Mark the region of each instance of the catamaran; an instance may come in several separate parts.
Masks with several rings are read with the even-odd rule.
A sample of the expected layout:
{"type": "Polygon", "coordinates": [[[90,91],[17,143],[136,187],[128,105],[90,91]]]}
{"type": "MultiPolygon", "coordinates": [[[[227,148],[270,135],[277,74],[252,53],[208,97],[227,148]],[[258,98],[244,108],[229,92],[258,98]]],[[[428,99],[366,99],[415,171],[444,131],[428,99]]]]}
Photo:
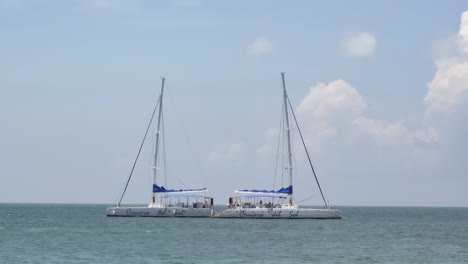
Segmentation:
{"type": "Polygon", "coordinates": [[[207,188],[189,189],[169,189],[158,183],[159,182],[158,167],[160,160],[158,160],[161,137],[160,136],[164,137],[164,128],[161,132],[161,126],[164,127],[163,122],[163,99],[165,78],[162,79],[161,91],[149,123],[144,137],[124,189],[119,201],[115,206],[106,209],[106,216],[121,216],[130,217],[134,216],[153,217],[210,217],[213,213],[213,198],[206,196],[207,188]],[[152,202],[146,207],[140,206],[121,206],[121,203],[127,189],[138,159],[157,110],[158,110],[158,117],[157,126],[155,134],[155,144],[153,165],[152,172],[153,170],[152,202]]]}
{"type": "Polygon", "coordinates": [[[341,211],[330,207],[326,201],[324,196],[314,169],[307,149],[286,91],[284,73],[281,73],[282,77],[283,91],[283,111],[284,115],[282,119],[286,140],[288,165],[286,168],[290,185],[276,190],[267,190],[247,189],[235,191],[236,196],[230,197],[227,209],[224,210],[217,214],[213,217],[227,218],[286,219],[341,219],[341,211]],[[288,108],[290,109],[295,122],[312,171],[324,202],[324,208],[306,208],[293,203],[293,171],[290,130],[288,108]]]}

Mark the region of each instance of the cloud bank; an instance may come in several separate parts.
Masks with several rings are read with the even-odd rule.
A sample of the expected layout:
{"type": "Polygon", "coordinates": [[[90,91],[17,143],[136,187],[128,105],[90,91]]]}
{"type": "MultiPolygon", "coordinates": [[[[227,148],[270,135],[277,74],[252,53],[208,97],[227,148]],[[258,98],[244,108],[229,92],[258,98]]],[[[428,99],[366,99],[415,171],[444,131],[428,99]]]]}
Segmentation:
{"type": "Polygon", "coordinates": [[[429,89],[424,101],[427,108],[427,114],[445,112],[451,112],[461,104],[467,101],[468,97],[468,11],[465,11],[462,15],[460,28],[458,38],[453,40],[457,42],[456,45],[450,45],[460,50],[448,51],[451,54],[458,54],[454,55],[443,56],[436,61],[437,71],[433,80],[428,85],[429,89]]]}
{"type": "MultiPolygon", "coordinates": [[[[341,184],[333,187],[343,196],[351,195],[357,200],[366,201],[367,197],[373,197],[377,200],[388,201],[393,204],[404,204],[411,201],[424,205],[464,204],[468,203],[468,196],[461,183],[468,184],[466,158],[468,126],[466,122],[468,115],[468,10],[462,14],[460,29],[457,38],[451,38],[447,41],[457,41],[447,46],[455,48],[435,60],[436,70],[433,79],[428,82],[426,95],[421,99],[424,103],[423,116],[418,120],[404,116],[397,120],[391,121],[370,117],[366,112],[366,102],[356,87],[341,79],[314,85],[302,99],[296,109],[309,150],[315,159],[325,159],[320,162],[322,169],[329,172],[328,177],[337,179],[341,184]],[[367,186],[369,191],[353,194],[353,186],[362,191],[362,186],[367,186]],[[420,198],[433,196],[432,200],[420,198]]],[[[375,48],[375,39],[371,34],[363,33],[346,40],[344,45],[347,55],[360,56],[367,56],[372,54],[375,48]]],[[[274,145],[271,129],[265,133],[265,141],[257,153],[265,153],[265,146],[274,145]]],[[[407,116],[415,116],[412,112],[407,116]]]]}
{"type": "MultiPolygon", "coordinates": [[[[358,91],[344,80],[336,80],[327,84],[319,83],[311,88],[309,92],[302,100],[296,110],[312,129],[309,131],[315,131],[314,137],[323,139],[325,135],[333,135],[337,133],[337,128],[346,126],[347,129],[356,128],[359,132],[367,135],[376,143],[382,145],[413,144],[417,142],[436,143],[440,142],[440,132],[448,128],[441,126],[442,120],[465,113],[468,100],[468,10],[462,14],[459,34],[457,40],[458,44],[449,46],[459,48],[454,51],[448,51],[448,55],[437,59],[436,64],[437,70],[433,78],[428,84],[428,91],[423,99],[425,104],[425,120],[420,121],[425,125],[417,129],[411,129],[402,121],[389,122],[370,118],[365,116],[366,103],[358,91]]],[[[365,33],[361,33],[345,41],[351,53],[351,47],[361,47],[360,51],[353,54],[367,54],[364,50],[370,51],[375,43],[372,36],[365,33]]]]}

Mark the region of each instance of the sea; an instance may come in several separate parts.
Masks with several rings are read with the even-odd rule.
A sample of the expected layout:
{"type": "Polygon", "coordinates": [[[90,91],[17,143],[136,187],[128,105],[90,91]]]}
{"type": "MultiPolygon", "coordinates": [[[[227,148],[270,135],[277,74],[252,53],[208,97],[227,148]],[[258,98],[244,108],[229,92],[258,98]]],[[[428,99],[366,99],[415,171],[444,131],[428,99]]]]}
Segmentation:
{"type": "MultiPolygon", "coordinates": [[[[0,204],[0,263],[468,263],[468,208],[396,207],[338,207],[344,216],[342,220],[280,219],[238,219],[180,218],[106,217],[105,210],[108,205],[44,204],[0,204]]],[[[217,205],[217,210],[223,209],[217,205]]]]}

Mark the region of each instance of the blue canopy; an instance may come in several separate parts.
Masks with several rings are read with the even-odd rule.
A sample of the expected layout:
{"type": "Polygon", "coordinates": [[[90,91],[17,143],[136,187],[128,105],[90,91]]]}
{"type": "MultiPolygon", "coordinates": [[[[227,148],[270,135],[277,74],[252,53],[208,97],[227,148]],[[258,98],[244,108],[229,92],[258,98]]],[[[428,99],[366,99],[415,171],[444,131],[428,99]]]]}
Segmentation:
{"type": "Polygon", "coordinates": [[[167,198],[195,198],[193,199],[200,198],[210,198],[212,197],[207,197],[203,195],[190,194],[184,193],[167,193],[162,196],[162,197],[167,198]]]}
{"type": "Polygon", "coordinates": [[[264,198],[269,199],[267,198],[276,199],[286,199],[287,197],[288,196],[278,195],[269,194],[257,193],[248,193],[240,195],[237,197],[250,198],[264,198]]]}
{"type": "Polygon", "coordinates": [[[176,193],[176,192],[180,193],[185,192],[185,193],[190,192],[200,192],[207,191],[207,189],[206,188],[196,189],[167,189],[163,186],[159,186],[155,184],[153,184],[153,193],[176,193]]]}
{"type": "Polygon", "coordinates": [[[239,190],[235,192],[242,193],[256,193],[273,194],[288,194],[288,195],[293,193],[293,190],[292,185],[290,186],[284,189],[284,187],[276,191],[274,190],[254,190],[256,189],[248,190],[239,190]]]}

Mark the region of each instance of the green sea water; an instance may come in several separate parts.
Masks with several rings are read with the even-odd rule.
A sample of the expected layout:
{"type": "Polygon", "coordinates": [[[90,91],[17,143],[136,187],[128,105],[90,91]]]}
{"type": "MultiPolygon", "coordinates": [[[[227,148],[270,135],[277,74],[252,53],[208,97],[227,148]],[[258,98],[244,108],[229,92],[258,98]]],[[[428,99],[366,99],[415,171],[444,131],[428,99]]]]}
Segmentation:
{"type": "Polygon", "coordinates": [[[240,219],[122,218],[105,217],[105,205],[5,204],[0,204],[0,263],[468,263],[468,208],[371,207],[338,207],[345,214],[342,220],[270,220],[240,219]]]}

